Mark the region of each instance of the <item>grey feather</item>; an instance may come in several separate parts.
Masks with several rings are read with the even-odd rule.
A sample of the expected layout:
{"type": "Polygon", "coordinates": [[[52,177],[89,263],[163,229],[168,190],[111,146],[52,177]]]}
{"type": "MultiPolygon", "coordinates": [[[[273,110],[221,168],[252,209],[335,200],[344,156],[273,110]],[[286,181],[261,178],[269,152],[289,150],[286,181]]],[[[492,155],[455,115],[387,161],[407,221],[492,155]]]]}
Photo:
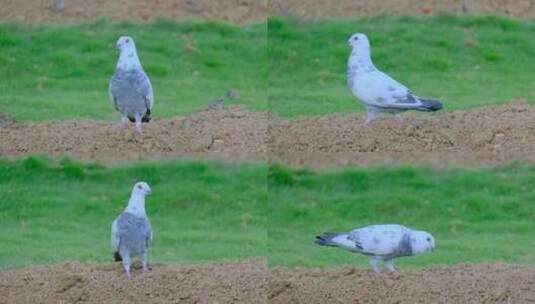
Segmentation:
{"type": "Polygon", "coordinates": [[[395,271],[393,259],[400,257],[417,255],[433,249],[435,245],[432,235],[424,231],[413,230],[401,225],[395,224],[387,224],[383,225],[372,225],[355,229],[347,233],[338,233],[326,232],[316,237],[315,243],[322,246],[338,247],[353,252],[362,254],[370,257],[370,262],[374,271],[378,271],[377,262],[382,261],[390,271],[395,271]]]}
{"type": "Polygon", "coordinates": [[[142,255],[146,253],[150,243],[152,231],[148,218],[144,217],[138,217],[128,212],[124,212],[117,218],[117,225],[119,240],[119,246],[118,251],[121,255],[125,253],[132,257],[142,255]]]}
{"type": "Polygon", "coordinates": [[[352,47],[352,51],[347,63],[347,83],[354,96],[356,96],[365,106],[367,110],[366,122],[370,122],[374,120],[380,112],[385,112],[395,114],[409,110],[415,110],[428,112],[442,110],[442,103],[435,100],[425,100],[415,95],[405,86],[375,67],[371,59],[371,53],[368,38],[363,33],[357,33],[350,38],[349,43],[352,47]]]}
{"type": "Polygon", "coordinates": [[[142,69],[126,70],[117,68],[113,76],[110,81],[110,85],[109,89],[111,98],[114,105],[115,109],[132,121],[135,121],[136,114],[142,117],[142,121],[146,122],[150,121],[150,114],[153,103],[153,93],[152,86],[148,77],[142,69]]]}

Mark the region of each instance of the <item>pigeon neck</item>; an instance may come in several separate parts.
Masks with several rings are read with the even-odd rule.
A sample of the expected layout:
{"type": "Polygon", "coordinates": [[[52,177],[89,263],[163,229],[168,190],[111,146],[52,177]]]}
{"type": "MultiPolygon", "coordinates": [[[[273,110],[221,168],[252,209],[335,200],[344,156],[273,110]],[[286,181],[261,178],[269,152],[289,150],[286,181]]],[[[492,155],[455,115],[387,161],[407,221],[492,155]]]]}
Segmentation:
{"type": "Polygon", "coordinates": [[[125,70],[141,69],[141,64],[140,62],[135,48],[129,48],[131,49],[126,49],[121,52],[120,55],[117,65],[117,69],[118,68],[125,70]]]}
{"type": "Polygon", "coordinates": [[[349,61],[350,65],[359,68],[365,68],[374,67],[370,54],[369,49],[361,48],[354,48],[351,53],[349,61]]]}
{"type": "Polygon", "coordinates": [[[145,206],[145,197],[142,195],[133,192],[131,196],[125,211],[133,214],[139,217],[146,217],[145,206]]]}

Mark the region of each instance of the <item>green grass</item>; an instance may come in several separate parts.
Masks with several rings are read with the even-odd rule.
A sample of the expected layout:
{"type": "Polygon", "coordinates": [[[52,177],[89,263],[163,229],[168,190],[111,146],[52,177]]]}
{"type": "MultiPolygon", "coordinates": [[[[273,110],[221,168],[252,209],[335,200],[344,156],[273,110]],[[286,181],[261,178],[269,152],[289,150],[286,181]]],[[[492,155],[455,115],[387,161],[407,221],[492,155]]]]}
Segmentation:
{"type": "Polygon", "coordinates": [[[273,17],[268,20],[269,108],[279,116],[288,118],[306,115],[323,115],[329,113],[354,113],[363,111],[362,105],[353,97],[346,84],[346,64],[350,51],[346,40],[355,32],[367,33],[372,46],[372,58],[376,66],[407,86],[417,95],[441,99],[445,102],[445,110],[473,108],[486,105],[507,103],[516,99],[524,99],[531,103],[535,103],[535,26],[535,22],[509,19],[502,17],[458,17],[445,15],[433,17],[407,17],[382,15],[374,17],[348,20],[325,20],[313,22],[280,17],[273,17]]]}
{"type": "Polygon", "coordinates": [[[345,265],[367,267],[368,261],[366,257],[335,249],[317,246],[313,242],[315,235],[325,231],[344,231],[374,223],[398,223],[433,233],[437,243],[436,251],[414,258],[405,258],[398,261],[400,269],[464,263],[501,262],[535,264],[533,232],[535,228],[535,167],[519,165],[489,169],[455,169],[439,170],[409,167],[383,167],[339,170],[320,173],[274,166],[268,170],[264,165],[247,164],[231,166],[215,162],[184,161],[150,162],[124,166],[84,165],[68,160],[58,162],[30,158],[20,161],[0,160],[0,223],[0,269],[68,261],[110,261],[109,232],[111,222],[125,206],[132,186],[136,181],[145,180],[152,186],[153,194],[147,198],[147,210],[156,236],[149,255],[153,262],[178,263],[184,264],[220,260],[238,259],[255,256],[267,256],[271,266],[327,267],[345,265]]]}
{"type": "Polygon", "coordinates": [[[37,26],[0,24],[0,112],[6,112],[23,121],[85,118],[112,120],[117,118],[108,99],[108,81],[113,72],[118,55],[114,47],[117,37],[127,33],[135,38],[142,64],[152,80],[156,101],[154,116],[159,117],[188,114],[200,109],[232,88],[238,90],[242,96],[236,102],[255,110],[270,110],[282,117],[362,112],[363,108],[346,87],[345,71],[349,49],[345,41],[354,32],[367,32],[372,44],[372,56],[376,65],[412,89],[416,94],[445,100],[445,110],[462,109],[509,102],[518,99],[535,103],[535,60],[534,21],[508,19],[504,17],[462,17],[445,15],[425,18],[381,15],[374,17],[346,20],[301,21],[289,18],[271,17],[267,22],[249,26],[239,26],[215,22],[180,22],[160,20],[147,24],[99,22],[79,25],[43,25],[37,26]]]}
{"type": "Polygon", "coordinates": [[[104,167],[96,165],[82,165],[68,160],[56,163],[33,158],[22,161],[13,161],[0,160],[0,221],[2,225],[0,232],[0,269],[24,266],[30,264],[43,264],[67,261],[112,261],[109,243],[110,224],[126,205],[132,186],[136,181],[143,180],[149,183],[153,191],[146,201],[147,212],[153,226],[154,241],[149,253],[150,260],[155,262],[192,263],[216,260],[240,259],[246,257],[266,255],[266,167],[262,165],[252,165],[229,166],[217,163],[191,162],[182,161],[138,164],[124,167],[104,167]]]}
{"type": "Polygon", "coordinates": [[[267,110],[267,72],[266,23],[241,27],[233,25],[213,22],[179,22],[161,20],[146,24],[98,22],[80,25],[26,26],[0,23],[0,112],[6,112],[23,121],[40,121],[52,119],[63,119],[86,118],[112,120],[117,118],[108,97],[108,82],[114,71],[118,55],[115,45],[118,36],[127,34],[135,39],[142,65],[151,79],[155,96],[154,117],[161,117],[188,114],[203,108],[210,102],[225,95],[228,89],[237,89],[241,96],[236,102],[255,110],[267,110]]]}
{"type": "Polygon", "coordinates": [[[292,170],[279,166],[270,167],[268,182],[268,256],[270,265],[300,266],[309,267],[349,265],[368,267],[368,258],[339,249],[314,245],[314,235],[327,231],[337,232],[377,223],[399,223],[416,229],[430,231],[436,238],[436,251],[417,257],[400,258],[397,263],[402,269],[462,263],[501,262],[535,264],[535,239],[533,235],[535,228],[535,167],[515,165],[492,169],[451,169],[443,171],[409,167],[381,167],[316,173],[304,170],[292,170]]]}

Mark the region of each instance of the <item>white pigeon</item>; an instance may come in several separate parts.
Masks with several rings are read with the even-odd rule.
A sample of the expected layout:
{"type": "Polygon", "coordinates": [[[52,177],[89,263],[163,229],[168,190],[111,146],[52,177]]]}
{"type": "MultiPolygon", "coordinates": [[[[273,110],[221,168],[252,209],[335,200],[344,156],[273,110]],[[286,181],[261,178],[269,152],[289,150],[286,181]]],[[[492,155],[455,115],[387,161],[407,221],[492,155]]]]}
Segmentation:
{"type": "Polygon", "coordinates": [[[339,247],[347,250],[365,255],[370,256],[370,263],[374,272],[379,272],[378,263],[381,260],[390,272],[394,272],[394,258],[406,256],[418,255],[435,248],[435,242],[433,237],[429,232],[412,230],[404,226],[395,224],[387,224],[385,225],[373,225],[353,230],[348,233],[334,233],[328,232],[316,237],[315,243],[319,245],[339,247]]]}
{"type": "Polygon", "coordinates": [[[353,34],[349,39],[348,42],[352,49],[351,54],[348,60],[347,73],[347,79],[348,85],[353,95],[362,101],[367,110],[366,123],[373,121],[379,113],[385,112],[398,114],[408,110],[428,111],[437,111],[442,109],[442,103],[436,100],[424,99],[414,95],[409,89],[375,67],[371,59],[370,43],[366,35],[361,33],[353,34]]]}
{"type": "Polygon", "coordinates": [[[113,222],[111,228],[111,246],[114,253],[115,261],[122,261],[126,275],[130,278],[130,268],[134,258],[139,257],[142,263],[143,271],[147,271],[147,251],[153,237],[150,223],[145,211],[145,197],[152,192],[148,184],[144,182],[139,182],[134,185],[127,207],[113,222]]]}
{"type": "Polygon", "coordinates": [[[134,40],[128,36],[121,36],[116,43],[116,48],[120,50],[120,54],[114,74],[111,79],[109,85],[109,93],[110,99],[114,107],[121,114],[121,121],[120,126],[124,127],[128,120],[135,123],[135,131],[140,135],[142,131],[141,126],[142,122],[149,122],[154,100],[152,85],[148,77],[142,67],[138,57],[134,40]]]}

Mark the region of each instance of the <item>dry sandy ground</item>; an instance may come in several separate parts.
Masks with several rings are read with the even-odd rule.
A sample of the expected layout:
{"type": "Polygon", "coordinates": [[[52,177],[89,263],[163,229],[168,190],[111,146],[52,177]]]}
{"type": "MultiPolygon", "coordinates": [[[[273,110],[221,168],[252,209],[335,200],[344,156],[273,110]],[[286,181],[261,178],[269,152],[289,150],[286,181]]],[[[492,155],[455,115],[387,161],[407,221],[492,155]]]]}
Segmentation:
{"type": "Polygon", "coordinates": [[[159,119],[145,125],[143,137],[135,137],[131,130],[118,130],[113,123],[95,122],[90,120],[25,124],[9,121],[4,128],[0,120],[0,156],[11,158],[23,157],[32,154],[45,154],[55,157],[69,156],[82,161],[96,161],[105,163],[180,157],[210,157],[233,161],[268,161],[315,168],[336,167],[347,165],[374,165],[398,163],[409,163],[427,165],[435,167],[456,166],[473,166],[506,164],[517,161],[535,163],[535,107],[521,102],[461,111],[444,112],[432,115],[415,115],[408,113],[402,125],[392,116],[385,116],[369,125],[363,125],[363,116],[334,115],[301,118],[292,120],[273,120],[268,125],[268,114],[264,112],[252,112],[238,106],[232,106],[225,110],[210,110],[198,112],[186,117],[159,119]]]}
{"type": "Polygon", "coordinates": [[[414,163],[441,167],[446,166],[468,166],[491,165],[522,161],[535,163],[535,107],[521,102],[504,105],[486,107],[464,111],[456,111],[414,116],[408,113],[401,125],[394,116],[386,116],[367,125],[363,125],[363,117],[333,115],[317,117],[307,117],[289,121],[277,121],[270,124],[268,148],[271,161],[285,163],[297,166],[309,166],[315,168],[349,165],[369,165],[399,163],[414,163]]]}
{"type": "Polygon", "coordinates": [[[373,304],[378,303],[385,304],[446,303],[472,304],[479,303],[535,303],[535,269],[526,267],[502,264],[484,264],[482,265],[461,265],[429,269],[421,271],[403,272],[392,274],[375,274],[368,271],[347,268],[327,270],[301,270],[277,269],[272,272],[272,279],[270,280],[268,302],[274,304],[301,303],[310,304],[337,303],[373,304]]]}
{"type": "Polygon", "coordinates": [[[120,264],[72,263],[53,266],[32,266],[21,270],[0,272],[0,304],[33,303],[92,303],[96,304],[109,303],[142,303],[146,304],[177,303],[192,304],[211,303],[267,303],[266,293],[268,274],[265,259],[259,258],[240,262],[222,263],[192,266],[150,265],[148,272],[142,275],[138,269],[134,271],[132,279],[128,279],[123,275],[120,264]]]}
{"type": "Polygon", "coordinates": [[[226,110],[208,110],[199,112],[187,117],[177,117],[162,119],[156,119],[145,125],[142,137],[134,136],[131,123],[128,129],[122,130],[118,129],[115,124],[85,120],[77,120],[61,122],[47,122],[31,124],[11,124],[4,128],[0,128],[0,156],[15,157],[22,157],[28,154],[45,154],[55,157],[69,156],[76,159],[86,161],[99,161],[105,163],[131,161],[145,159],[158,159],[183,156],[192,157],[215,157],[232,160],[266,160],[267,117],[266,113],[248,111],[238,106],[231,106],[226,110]]]}
{"type": "Polygon", "coordinates": [[[326,17],[346,17],[373,15],[383,12],[414,15],[419,14],[428,15],[443,11],[477,14],[503,14],[515,17],[528,18],[535,18],[535,1],[529,0],[377,0],[339,0],[335,1],[315,0],[116,0],[112,1],[102,0],[65,0],[65,5],[63,11],[57,11],[53,9],[54,0],[0,0],[0,20],[27,23],[74,23],[82,21],[96,20],[105,17],[112,20],[124,20],[147,21],[161,16],[177,19],[193,18],[207,20],[222,20],[239,23],[250,23],[262,21],[269,15],[292,15],[310,19],[326,17]]]}
{"type": "Polygon", "coordinates": [[[270,0],[270,8],[273,13],[296,16],[309,19],[315,19],[325,17],[340,17],[345,18],[357,16],[375,15],[384,12],[408,15],[430,15],[446,11],[449,12],[474,14],[478,15],[483,14],[498,14],[524,18],[531,18],[535,17],[535,1],[531,0],[379,0],[338,0],[334,1],[316,0],[270,0]]]}
{"type": "Polygon", "coordinates": [[[214,19],[242,23],[258,22],[266,17],[268,6],[268,0],[90,0],[64,0],[64,10],[60,12],[53,9],[54,0],[0,0],[0,20],[6,20],[27,23],[74,23],[82,21],[96,20],[104,17],[114,21],[121,20],[147,21],[159,17],[166,17],[176,19],[203,19],[210,20],[214,19]]]}
{"type": "Polygon", "coordinates": [[[365,269],[346,268],[306,270],[281,268],[267,269],[265,259],[259,258],[239,262],[221,263],[191,266],[151,265],[147,274],[141,275],[140,270],[135,270],[132,279],[125,279],[120,264],[73,263],[51,266],[33,266],[18,270],[0,272],[0,304],[25,303],[217,303],[307,303],[452,303],[533,303],[535,299],[535,269],[529,267],[501,264],[461,265],[417,271],[404,271],[394,274],[375,274],[365,269]]]}

